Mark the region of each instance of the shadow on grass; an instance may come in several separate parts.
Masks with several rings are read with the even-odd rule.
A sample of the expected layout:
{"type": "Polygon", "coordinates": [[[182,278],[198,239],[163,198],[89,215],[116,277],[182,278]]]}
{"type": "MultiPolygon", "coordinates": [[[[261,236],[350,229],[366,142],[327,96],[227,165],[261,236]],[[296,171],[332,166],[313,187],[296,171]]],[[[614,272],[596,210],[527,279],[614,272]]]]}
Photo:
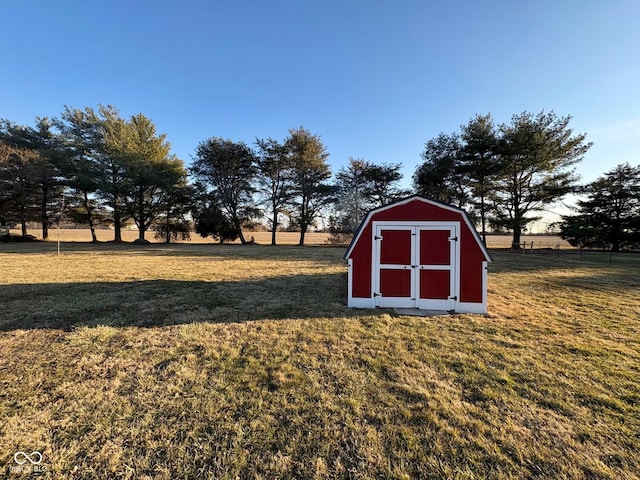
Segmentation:
{"type": "Polygon", "coordinates": [[[239,322],[269,319],[340,317],[368,314],[365,310],[346,309],[346,274],[301,275],[275,277],[244,281],[225,281],[219,282],[159,280],[119,282],[32,284],[0,285],[0,331],[43,328],[69,330],[75,327],[99,325],[153,327],[196,322],[239,322]]]}
{"type": "Polygon", "coordinates": [[[546,278],[545,282],[554,286],[559,289],[566,289],[583,290],[587,292],[598,291],[603,291],[610,292],[614,297],[617,293],[637,291],[640,296],[640,269],[636,268],[628,269],[619,268],[614,274],[591,272],[587,275],[579,275],[566,278],[546,278]]]}

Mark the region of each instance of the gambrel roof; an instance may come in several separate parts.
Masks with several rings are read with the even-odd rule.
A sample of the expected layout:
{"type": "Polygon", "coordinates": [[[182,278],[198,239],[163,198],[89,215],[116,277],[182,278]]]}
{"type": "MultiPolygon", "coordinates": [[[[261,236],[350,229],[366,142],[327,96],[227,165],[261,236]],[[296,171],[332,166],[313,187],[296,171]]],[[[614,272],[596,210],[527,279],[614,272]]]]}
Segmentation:
{"type": "Polygon", "coordinates": [[[485,246],[481,240],[474,226],[469,219],[465,211],[462,209],[455,207],[418,195],[414,195],[398,201],[370,210],[362,221],[354,235],[342,259],[348,259],[353,249],[358,242],[363,231],[374,215],[381,212],[401,206],[416,200],[440,208],[460,214],[469,229],[472,233],[475,240],[487,261],[491,262],[492,260],[485,246]]]}

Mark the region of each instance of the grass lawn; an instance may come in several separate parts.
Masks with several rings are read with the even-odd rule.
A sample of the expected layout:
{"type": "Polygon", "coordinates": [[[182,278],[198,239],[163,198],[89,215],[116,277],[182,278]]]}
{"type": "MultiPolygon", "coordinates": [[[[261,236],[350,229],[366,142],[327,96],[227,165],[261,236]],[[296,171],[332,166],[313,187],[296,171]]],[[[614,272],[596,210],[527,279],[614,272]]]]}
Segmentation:
{"type": "Polygon", "coordinates": [[[0,244],[0,476],[27,478],[14,461],[14,452],[41,452],[48,479],[322,479],[326,478],[459,479],[635,479],[640,477],[640,258],[630,255],[606,256],[495,254],[489,271],[489,316],[464,315],[423,318],[399,316],[385,310],[351,310],[346,308],[346,267],[341,257],[345,249],[319,246],[159,245],[63,244],[63,256],[55,255],[55,243],[0,244]]]}

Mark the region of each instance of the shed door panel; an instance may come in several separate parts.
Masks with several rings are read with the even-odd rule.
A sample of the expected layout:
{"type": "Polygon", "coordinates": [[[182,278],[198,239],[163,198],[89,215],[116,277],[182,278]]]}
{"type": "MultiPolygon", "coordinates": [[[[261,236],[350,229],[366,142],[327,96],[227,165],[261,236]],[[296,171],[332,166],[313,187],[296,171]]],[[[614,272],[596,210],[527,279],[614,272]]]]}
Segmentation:
{"type": "Polygon", "coordinates": [[[426,227],[420,228],[418,232],[419,252],[419,297],[418,304],[419,308],[441,310],[450,310],[455,308],[455,287],[456,227],[426,227]]]}
{"type": "Polygon", "coordinates": [[[411,277],[412,271],[408,269],[404,270],[394,269],[380,269],[380,290],[383,297],[411,297],[411,277]]]}
{"type": "Polygon", "coordinates": [[[420,265],[450,265],[451,251],[449,241],[451,234],[450,230],[423,230],[420,230],[420,265]]]}
{"type": "Polygon", "coordinates": [[[412,234],[411,230],[394,230],[382,229],[380,232],[381,239],[380,264],[403,265],[411,265],[412,242],[412,234]]]}
{"type": "Polygon", "coordinates": [[[375,227],[373,269],[373,292],[376,306],[385,307],[416,308],[438,310],[451,310],[455,308],[456,294],[456,274],[455,267],[458,253],[456,240],[457,225],[452,223],[435,225],[426,223],[418,226],[402,225],[379,225],[375,227]]]}
{"type": "Polygon", "coordinates": [[[414,229],[410,227],[400,228],[389,228],[379,227],[376,231],[376,237],[379,241],[379,249],[378,270],[373,274],[377,276],[377,295],[376,305],[384,307],[412,307],[415,303],[415,280],[413,272],[412,263],[414,252],[414,229]]]}
{"type": "Polygon", "coordinates": [[[420,269],[420,299],[448,300],[451,295],[450,289],[451,277],[451,272],[447,270],[430,270],[420,269]]]}

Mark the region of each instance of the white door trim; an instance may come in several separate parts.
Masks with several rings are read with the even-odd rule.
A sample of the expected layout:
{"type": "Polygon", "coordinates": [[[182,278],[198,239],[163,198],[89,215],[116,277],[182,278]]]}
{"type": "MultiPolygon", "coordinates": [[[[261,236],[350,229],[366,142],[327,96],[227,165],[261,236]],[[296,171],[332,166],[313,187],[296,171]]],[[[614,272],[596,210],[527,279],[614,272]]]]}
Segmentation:
{"type": "MultiPolygon", "coordinates": [[[[429,230],[434,231],[449,231],[449,265],[426,265],[418,264],[418,289],[419,285],[420,270],[449,270],[449,287],[450,297],[447,299],[422,299],[419,294],[416,297],[417,309],[455,311],[459,298],[459,235],[460,229],[459,222],[455,223],[451,222],[447,224],[434,226],[430,225],[417,227],[416,238],[417,245],[420,245],[420,232],[429,230]]],[[[420,257],[418,253],[418,263],[420,257]]]]}
{"type": "Polygon", "coordinates": [[[415,269],[403,265],[385,264],[384,266],[390,269],[407,269],[411,270],[410,277],[410,293],[409,297],[383,297],[378,294],[381,290],[380,283],[380,271],[382,267],[380,263],[380,251],[381,239],[379,239],[380,231],[385,229],[398,231],[402,230],[411,232],[411,245],[410,264],[415,266],[416,256],[416,246],[413,237],[415,233],[415,229],[413,225],[407,224],[401,224],[393,222],[387,225],[388,222],[373,222],[372,229],[373,234],[372,263],[373,267],[372,274],[372,295],[374,300],[375,306],[380,307],[415,308],[415,288],[416,283],[415,274],[415,269]]]}
{"type": "MultiPolygon", "coordinates": [[[[460,279],[460,221],[436,221],[432,222],[426,221],[411,222],[401,221],[373,221],[372,226],[372,253],[371,276],[371,288],[373,304],[382,307],[415,308],[441,310],[455,310],[459,301],[460,279]],[[450,234],[456,237],[458,241],[451,241],[450,266],[451,296],[455,298],[447,300],[420,300],[419,295],[420,287],[419,282],[420,278],[419,253],[419,236],[420,230],[450,230],[450,234]],[[411,297],[379,297],[380,287],[380,230],[390,230],[410,230],[412,234],[411,253],[411,264],[419,268],[412,268],[411,281],[411,297]]],[[[423,269],[444,269],[437,266],[425,265],[423,269]]],[[[398,264],[398,268],[404,267],[398,264]]]]}

